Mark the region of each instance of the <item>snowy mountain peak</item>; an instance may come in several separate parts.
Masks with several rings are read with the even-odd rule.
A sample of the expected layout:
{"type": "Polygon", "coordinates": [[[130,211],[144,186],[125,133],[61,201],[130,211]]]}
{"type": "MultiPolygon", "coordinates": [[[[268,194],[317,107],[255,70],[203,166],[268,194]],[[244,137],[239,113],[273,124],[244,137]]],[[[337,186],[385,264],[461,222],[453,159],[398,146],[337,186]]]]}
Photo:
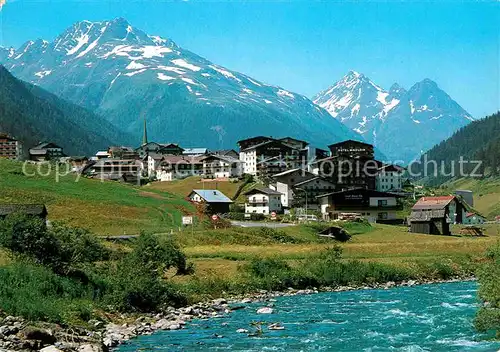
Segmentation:
{"type": "Polygon", "coordinates": [[[407,91],[395,82],[387,92],[365,76],[356,72],[350,72],[331,87],[314,97],[314,102],[324,108],[335,118],[340,120],[380,148],[386,155],[399,157],[403,155],[407,160],[416,156],[422,150],[430,149],[436,143],[450,136],[454,131],[463,126],[473,119],[467,112],[446,93],[438,87],[437,83],[427,78],[415,84],[407,91]],[[405,136],[399,146],[393,142],[396,134],[405,136]],[[415,134],[419,140],[408,136],[416,132],[418,128],[423,128],[422,134],[415,134]]]}

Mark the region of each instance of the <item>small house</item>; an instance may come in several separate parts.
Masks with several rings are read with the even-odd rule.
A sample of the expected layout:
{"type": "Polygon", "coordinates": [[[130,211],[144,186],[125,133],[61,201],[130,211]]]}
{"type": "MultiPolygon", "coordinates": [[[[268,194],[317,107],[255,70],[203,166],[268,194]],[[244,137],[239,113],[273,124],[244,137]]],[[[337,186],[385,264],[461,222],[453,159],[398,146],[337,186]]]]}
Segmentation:
{"type": "Polygon", "coordinates": [[[189,201],[200,204],[205,204],[207,207],[206,212],[210,214],[222,214],[230,212],[229,206],[234,202],[219,190],[203,190],[195,189],[188,195],[189,201]]]}
{"type": "Polygon", "coordinates": [[[282,205],[281,200],[282,193],[269,188],[263,187],[257,187],[244,193],[246,197],[245,209],[245,213],[256,213],[268,215],[273,212],[281,213],[283,209],[282,205]]]}
{"type": "Polygon", "coordinates": [[[386,222],[390,223],[399,221],[397,217],[397,212],[403,209],[403,207],[399,200],[403,197],[393,193],[383,192],[361,188],[327,193],[317,197],[319,201],[320,209],[324,219],[331,220],[337,220],[344,216],[345,213],[355,213],[366,219],[370,222],[386,222]]]}
{"type": "Polygon", "coordinates": [[[237,158],[235,158],[229,155],[222,155],[212,154],[207,156],[202,157],[203,169],[203,177],[208,178],[213,178],[217,179],[222,178],[227,178],[240,177],[243,173],[243,162],[237,158]]]}
{"type": "Polygon", "coordinates": [[[40,162],[44,161],[55,160],[65,156],[63,152],[63,148],[51,142],[47,142],[45,143],[41,143],[34,147],[29,150],[29,156],[30,160],[40,162]]]}
{"type": "Polygon", "coordinates": [[[46,221],[48,213],[45,205],[41,204],[0,204],[0,219],[4,219],[8,215],[16,213],[25,214],[29,216],[37,217],[46,221]]]}

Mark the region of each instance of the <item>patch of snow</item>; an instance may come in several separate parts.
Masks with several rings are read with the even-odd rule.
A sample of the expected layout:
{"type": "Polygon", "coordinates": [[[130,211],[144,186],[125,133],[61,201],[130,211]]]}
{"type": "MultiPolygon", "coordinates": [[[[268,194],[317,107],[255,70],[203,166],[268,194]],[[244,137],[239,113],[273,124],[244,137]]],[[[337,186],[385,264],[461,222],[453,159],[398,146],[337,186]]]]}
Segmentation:
{"type": "Polygon", "coordinates": [[[362,122],[359,123],[360,126],[365,127],[365,126],[368,121],[367,117],[365,116],[362,117],[362,122]]]}
{"type": "Polygon", "coordinates": [[[189,78],[182,77],[181,79],[185,82],[189,83],[190,84],[197,85],[197,83],[196,82],[189,78]]]}
{"type": "Polygon", "coordinates": [[[253,94],[255,93],[251,90],[247,88],[244,88],[243,91],[249,94],[253,94]]]}
{"type": "Polygon", "coordinates": [[[291,93],[285,90],[281,89],[279,89],[277,93],[280,96],[284,96],[294,99],[294,95],[291,93]]]}
{"type": "Polygon", "coordinates": [[[272,104],[272,101],[270,101],[266,99],[264,99],[264,102],[267,104],[272,104]]]}
{"type": "Polygon", "coordinates": [[[77,40],[77,44],[71,49],[67,51],[66,55],[69,56],[74,54],[80,50],[84,45],[88,43],[89,38],[88,34],[93,25],[91,25],[88,29],[86,33],[77,38],[74,38],[77,40]]]}
{"type": "Polygon", "coordinates": [[[100,37],[94,41],[83,51],[77,55],[77,58],[83,57],[85,55],[93,49],[95,48],[100,38],[100,37]]]}
{"type": "Polygon", "coordinates": [[[86,67],[91,67],[93,63],[92,62],[89,62],[84,64],[86,67]]]}
{"type": "Polygon", "coordinates": [[[128,25],[126,30],[127,32],[128,33],[133,32],[133,27],[132,27],[129,25],[128,25]]]}
{"type": "Polygon", "coordinates": [[[176,67],[164,66],[161,65],[156,68],[158,69],[166,71],[174,72],[179,74],[183,74],[187,72],[186,71],[182,69],[176,67]]]}
{"type": "Polygon", "coordinates": [[[142,73],[146,71],[146,69],[140,69],[140,70],[127,73],[124,75],[131,77],[137,74],[138,74],[142,73]]]}
{"type": "Polygon", "coordinates": [[[400,100],[393,98],[388,104],[384,106],[383,111],[386,114],[392,109],[399,104],[400,100]]]}
{"type": "Polygon", "coordinates": [[[440,115],[432,117],[431,120],[436,120],[440,119],[443,115],[444,114],[440,114],[440,115]]]}
{"type": "Polygon", "coordinates": [[[247,78],[248,80],[255,85],[259,86],[263,86],[261,84],[248,77],[247,78]]]}
{"type": "Polygon", "coordinates": [[[175,80],[176,78],[166,75],[165,74],[160,72],[160,73],[157,74],[157,78],[164,81],[171,80],[175,80]]]}
{"type": "Polygon", "coordinates": [[[121,73],[117,73],[119,74],[111,81],[110,86],[108,89],[109,90],[118,78],[119,77],[121,76],[121,73]]]}
{"type": "Polygon", "coordinates": [[[135,61],[133,61],[129,63],[129,64],[126,68],[126,69],[131,70],[136,70],[146,68],[148,67],[144,65],[135,61]]]}
{"type": "Polygon", "coordinates": [[[202,96],[202,94],[198,92],[196,92],[195,95],[198,96],[202,96]]]}
{"type": "Polygon", "coordinates": [[[46,70],[48,71],[42,71],[35,73],[35,76],[37,76],[41,78],[46,77],[44,76],[50,75],[52,71],[50,70],[46,70]]]}
{"type": "Polygon", "coordinates": [[[202,73],[201,75],[205,77],[211,77],[210,74],[206,73],[202,73]]]}
{"type": "Polygon", "coordinates": [[[410,109],[412,115],[415,111],[415,108],[412,100],[410,100],[410,109]]]}
{"type": "Polygon", "coordinates": [[[358,114],[360,110],[360,105],[358,102],[351,110],[351,115],[352,117],[355,113],[358,114]]]}
{"type": "Polygon", "coordinates": [[[241,82],[241,80],[237,78],[234,74],[220,67],[213,65],[209,65],[209,67],[210,67],[227,78],[229,78],[239,81],[237,82],[241,82]]]}
{"type": "Polygon", "coordinates": [[[159,57],[164,57],[163,54],[172,52],[173,51],[169,48],[160,46],[153,46],[147,45],[149,46],[145,46],[140,49],[143,53],[142,57],[146,58],[159,57]]]}
{"type": "Polygon", "coordinates": [[[390,94],[389,93],[381,91],[378,91],[377,94],[377,101],[379,101],[384,106],[388,104],[386,101],[386,97],[390,94]]]}
{"type": "Polygon", "coordinates": [[[189,92],[192,93],[193,93],[193,92],[192,88],[188,85],[186,87],[189,92]]]}
{"type": "Polygon", "coordinates": [[[183,59],[174,59],[176,60],[171,60],[171,62],[178,66],[191,70],[196,72],[201,70],[201,68],[197,66],[193,65],[189,63],[183,59]]]}
{"type": "Polygon", "coordinates": [[[149,36],[150,40],[151,38],[153,42],[157,45],[161,45],[166,43],[167,41],[168,40],[164,39],[159,36],[149,36]]]}
{"type": "Polygon", "coordinates": [[[418,124],[422,123],[420,122],[422,121],[415,119],[413,119],[411,120],[418,124]]]}

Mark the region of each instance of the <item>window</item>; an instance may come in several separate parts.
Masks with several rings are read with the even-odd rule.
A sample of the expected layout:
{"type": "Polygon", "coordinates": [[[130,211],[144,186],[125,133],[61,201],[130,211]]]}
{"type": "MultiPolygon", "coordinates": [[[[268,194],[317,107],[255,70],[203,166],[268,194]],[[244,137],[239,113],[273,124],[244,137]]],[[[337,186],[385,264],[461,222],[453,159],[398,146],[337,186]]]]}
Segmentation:
{"type": "Polygon", "coordinates": [[[378,200],[378,205],[379,207],[383,206],[387,206],[387,200],[378,200]]]}
{"type": "Polygon", "coordinates": [[[378,213],[378,219],[387,219],[388,217],[388,213],[386,212],[381,212],[383,213],[378,213]]]}

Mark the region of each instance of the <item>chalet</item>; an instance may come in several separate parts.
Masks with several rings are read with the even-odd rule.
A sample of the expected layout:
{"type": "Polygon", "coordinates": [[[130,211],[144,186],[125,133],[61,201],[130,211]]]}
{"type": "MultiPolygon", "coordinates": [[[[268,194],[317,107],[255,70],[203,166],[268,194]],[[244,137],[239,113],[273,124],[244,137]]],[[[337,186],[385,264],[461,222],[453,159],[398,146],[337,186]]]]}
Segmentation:
{"type": "Polygon", "coordinates": [[[349,140],[342,142],[333,144],[329,146],[331,156],[313,162],[310,166],[313,173],[327,179],[336,185],[338,191],[343,190],[362,188],[372,190],[376,190],[376,177],[378,173],[379,166],[378,162],[374,159],[374,149],[372,145],[362,142],[349,140]]]}
{"type": "Polygon", "coordinates": [[[38,145],[34,147],[29,150],[29,156],[30,160],[35,161],[40,161],[38,162],[44,161],[55,160],[65,156],[63,152],[63,148],[51,142],[45,142],[38,145]]]}
{"type": "Polygon", "coordinates": [[[329,220],[335,220],[341,218],[344,213],[356,213],[371,222],[387,222],[397,220],[397,211],[404,209],[399,200],[401,196],[391,193],[365,189],[366,188],[359,188],[342,191],[327,193],[317,197],[319,201],[320,209],[324,219],[329,220]]]}
{"type": "Polygon", "coordinates": [[[110,158],[113,158],[127,160],[134,160],[139,158],[138,154],[132,147],[120,146],[112,146],[108,148],[108,154],[110,158]]]}
{"type": "MultiPolygon", "coordinates": [[[[203,168],[202,157],[198,156],[169,155],[168,155],[162,157],[155,169],[156,178],[160,181],[172,181],[178,179],[183,179],[192,176],[201,176],[203,172],[203,168]]],[[[155,158],[155,166],[157,161],[155,158]]]]}
{"type": "Polygon", "coordinates": [[[405,169],[397,165],[380,163],[376,177],[376,189],[383,192],[401,190],[403,187],[403,176],[405,169]]]}
{"type": "MultiPolygon", "coordinates": [[[[262,142],[257,144],[250,144],[246,141],[239,141],[240,145],[251,145],[240,149],[240,159],[244,164],[244,173],[258,176],[271,175],[279,173],[289,169],[295,168],[300,166],[301,162],[305,162],[306,155],[304,154],[304,150],[295,148],[279,140],[268,138],[262,142]]],[[[257,138],[266,138],[264,137],[254,137],[257,138]]]]}
{"type": "Polygon", "coordinates": [[[202,157],[203,169],[202,177],[209,178],[229,178],[240,177],[243,173],[243,162],[240,160],[229,155],[226,156],[213,154],[206,156],[202,157]]]}
{"type": "Polygon", "coordinates": [[[209,152],[210,151],[206,148],[185,148],[182,153],[182,155],[189,156],[196,156],[207,155],[209,152]]]}
{"type": "Polygon", "coordinates": [[[4,133],[0,133],[0,158],[4,158],[8,159],[17,160],[21,159],[23,155],[22,143],[18,140],[4,133]]]}
{"type": "Polygon", "coordinates": [[[281,203],[284,208],[288,208],[292,207],[294,193],[293,188],[296,184],[309,179],[315,178],[317,176],[312,173],[308,171],[301,168],[295,168],[273,175],[274,183],[269,186],[277,191],[281,193],[281,203]]]}
{"type": "Polygon", "coordinates": [[[215,155],[226,156],[230,156],[230,157],[238,159],[239,158],[239,154],[233,149],[228,149],[224,150],[216,150],[211,152],[211,154],[215,155]]]}
{"type": "Polygon", "coordinates": [[[206,207],[206,212],[210,214],[223,214],[229,212],[229,206],[234,202],[219,190],[203,190],[195,189],[190,193],[188,197],[192,203],[205,204],[207,208],[206,207]]]}
{"type": "Polygon", "coordinates": [[[4,219],[8,215],[16,213],[25,214],[29,216],[37,217],[46,220],[48,213],[45,205],[41,204],[0,204],[0,219],[4,219]]]}
{"type": "Polygon", "coordinates": [[[111,157],[111,156],[108,151],[98,151],[92,159],[95,160],[107,159],[111,157]]]}
{"type": "Polygon", "coordinates": [[[450,235],[450,223],[463,223],[464,218],[466,217],[467,207],[460,198],[451,195],[449,196],[423,197],[418,200],[416,204],[412,207],[412,211],[408,219],[410,228],[410,232],[443,235],[450,235]]]}
{"type": "Polygon", "coordinates": [[[138,155],[140,159],[144,159],[149,153],[153,153],[165,155],[180,155],[183,153],[184,149],[177,144],[173,143],[164,143],[164,144],[153,142],[148,142],[143,144],[139,147],[134,150],[138,155]]]}
{"type": "Polygon", "coordinates": [[[140,162],[135,160],[107,159],[96,160],[91,161],[81,170],[81,174],[85,175],[88,177],[104,180],[109,180],[130,183],[141,183],[141,170],[142,166],[140,162]]]}
{"type": "Polygon", "coordinates": [[[246,197],[245,209],[245,213],[257,213],[264,214],[268,215],[273,212],[281,213],[283,208],[282,209],[281,198],[282,194],[279,192],[269,188],[261,187],[257,187],[244,193],[246,197]]]}

